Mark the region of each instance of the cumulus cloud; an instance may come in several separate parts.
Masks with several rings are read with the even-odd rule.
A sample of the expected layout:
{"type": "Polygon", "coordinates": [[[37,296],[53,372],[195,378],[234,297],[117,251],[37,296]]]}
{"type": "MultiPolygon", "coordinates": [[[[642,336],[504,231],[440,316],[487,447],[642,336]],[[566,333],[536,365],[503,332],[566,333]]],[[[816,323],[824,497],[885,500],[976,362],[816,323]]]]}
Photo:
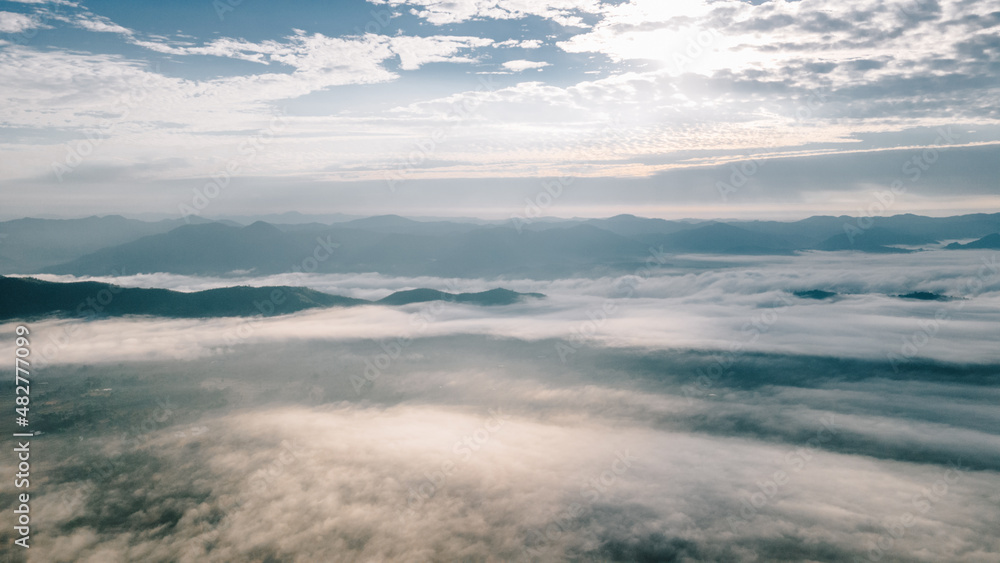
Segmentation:
{"type": "Polygon", "coordinates": [[[516,72],[520,72],[525,70],[538,69],[550,66],[548,62],[521,60],[513,60],[511,61],[507,61],[503,63],[503,68],[516,72]]]}
{"type": "Polygon", "coordinates": [[[4,33],[15,34],[34,29],[47,27],[37,18],[30,15],[10,12],[0,11],[0,33],[4,33]]]}
{"type": "Polygon", "coordinates": [[[467,63],[476,62],[475,58],[455,56],[459,51],[492,45],[492,40],[484,38],[448,36],[435,36],[430,38],[418,37],[396,37],[391,39],[390,43],[393,50],[399,57],[402,70],[414,70],[425,64],[436,62],[467,63]]]}

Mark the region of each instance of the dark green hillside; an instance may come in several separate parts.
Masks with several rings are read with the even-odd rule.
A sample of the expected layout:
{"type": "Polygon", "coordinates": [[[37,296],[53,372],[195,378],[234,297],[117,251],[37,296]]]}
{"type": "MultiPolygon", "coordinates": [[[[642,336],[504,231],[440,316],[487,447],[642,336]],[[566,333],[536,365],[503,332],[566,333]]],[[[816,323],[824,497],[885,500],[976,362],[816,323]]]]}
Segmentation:
{"type": "MultiPolygon", "coordinates": [[[[261,315],[267,316],[287,314],[309,309],[375,304],[369,301],[328,294],[306,288],[282,286],[272,287],[229,287],[189,293],[160,289],[126,288],[99,282],[56,283],[29,278],[0,277],[0,320],[37,318],[47,316],[74,317],[97,317],[139,315],[180,318],[237,317],[261,315]]],[[[378,305],[400,305],[438,300],[479,305],[508,305],[529,297],[542,298],[543,294],[523,294],[500,288],[480,293],[452,294],[430,289],[419,289],[395,293],[379,301],[378,305]]]]}

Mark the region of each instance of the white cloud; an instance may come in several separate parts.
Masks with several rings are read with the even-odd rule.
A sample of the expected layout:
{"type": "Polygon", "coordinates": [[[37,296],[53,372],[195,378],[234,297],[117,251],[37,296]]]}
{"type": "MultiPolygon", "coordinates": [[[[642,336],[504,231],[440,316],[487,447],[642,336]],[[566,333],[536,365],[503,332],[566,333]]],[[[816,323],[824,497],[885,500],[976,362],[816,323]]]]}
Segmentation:
{"type": "Polygon", "coordinates": [[[492,40],[484,38],[455,36],[433,36],[429,37],[397,36],[389,39],[390,49],[399,56],[402,70],[414,70],[425,64],[437,62],[467,63],[476,62],[475,58],[454,56],[461,51],[492,45],[492,40]]]}
{"type": "Polygon", "coordinates": [[[540,48],[544,43],[540,40],[523,40],[509,39],[501,42],[494,43],[495,47],[509,48],[514,47],[526,49],[535,49],[540,48]]]}
{"type": "Polygon", "coordinates": [[[5,33],[14,34],[33,29],[46,28],[36,17],[17,13],[0,11],[0,33],[5,33]]]}
{"type": "Polygon", "coordinates": [[[967,59],[959,54],[963,45],[974,37],[988,37],[991,31],[969,22],[1000,9],[1000,2],[989,0],[972,5],[956,0],[942,0],[940,15],[931,10],[937,3],[894,2],[885,3],[862,0],[836,3],[820,2],[765,2],[757,5],[731,0],[685,0],[667,3],[656,0],[633,0],[604,9],[602,20],[590,30],[557,44],[566,51],[577,53],[601,53],[616,61],[637,60],[657,60],[662,71],[674,76],[690,72],[708,75],[718,72],[753,72],[758,79],[786,79],[790,73],[802,80],[828,78],[840,84],[869,82],[879,76],[910,76],[931,71],[928,61],[951,57],[967,59]],[[806,61],[832,63],[822,74],[811,68],[804,72],[798,67],[806,61]],[[881,59],[881,66],[855,68],[851,63],[881,59]],[[911,14],[921,11],[928,24],[911,14]]]}
{"type": "MultiPolygon", "coordinates": [[[[234,110],[261,112],[269,102],[293,98],[334,86],[350,84],[369,84],[394,80],[399,75],[386,68],[387,63],[398,56],[402,70],[413,70],[431,62],[471,62],[473,58],[459,55],[490,44],[490,40],[472,37],[442,36],[420,37],[366,35],[360,37],[338,38],[302,33],[277,41],[255,43],[229,38],[221,38],[203,45],[131,39],[134,44],[163,53],[180,56],[214,56],[245,60],[267,65],[292,67],[293,73],[273,72],[198,81],[167,77],[148,69],[144,63],[113,55],[95,55],[58,51],[38,51],[27,48],[8,49],[0,54],[0,77],[7,73],[0,88],[0,99],[5,100],[7,120],[29,127],[52,126],[69,121],[80,127],[101,122],[92,112],[117,108],[118,115],[124,107],[121,101],[140,81],[147,95],[163,102],[156,112],[172,121],[198,127],[206,124],[205,113],[211,113],[217,127],[245,127],[235,124],[247,118],[234,110]],[[34,104],[45,104],[46,112],[34,112],[34,104]],[[238,119],[228,124],[217,122],[228,118],[238,119]]],[[[146,103],[129,108],[130,119],[138,119],[146,103]]],[[[99,22],[105,31],[116,31],[109,22],[99,22]]]]}
{"type": "Polygon", "coordinates": [[[525,60],[515,60],[504,62],[502,66],[507,69],[516,72],[532,69],[538,69],[549,66],[551,65],[546,62],[531,61],[525,60]]]}
{"type": "Polygon", "coordinates": [[[78,7],[80,3],[67,0],[7,0],[13,2],[27,4],[45,4],[58,5],[70,7],[78,7]]]}
{"type": "Polygon", "coordinates": [[[130,36],[133,35],[133,31],[114,23],[108,18],[91,14],[84,14],[71,21],[76,25],[86,30],[94,32],[113,33],[130,36]]]}
{"type": "MultiPolygon", "coordinates": [[[[411,173],[412,178],[524,176],[569,173],[579,176],[646,177],[673,167],[684,151],[791,152],[808,143],[826,143],[848,151],[863,134],[955,123],[993,124],[991,88],[979,86],[990,56],[988,33],[961,19],[954,0],[945,0],[938,24],[951,20],[952,25],[907,24],[900,12],[862,0],[828,6],[807,2],[768,2],[757,6],[733,0],[671,3],[640,0],[615,5],[579,0],[530,2],[472,1],[446,2],[388,2],[413,8],[435,23],[482,18],[514,19],[530,15],[594,16],[594,27],[556,44],[568,52],[594,55],[584,68],[602,77],[564,85],[534,79],[490,92],[473,91],[479,84],[469,79],[465,90],[427,100],[418,88],[387,98],[395,107],[362,113],[333,101],[323,114],[291,119],[287,136],[311,136],[312,143],[277,144],[256,165],[275,174],[317,174],[326,180],[380,179],[435,127],[446,127],[449,140],[436,146],[434,158],[411,173]],[[804,120],[798,117],[811,96],[810,87],[830,98],[804,120]],[[463,120],[477,127],[455,127],[455,102],[476,102],[463,120]],[[613,139],[600,139],[599,131],[614,119],[620,124],[613,139]],[[952,56],[956,64],[932,69],[935,59],[952,56]],[[944,79],[949,71],[967,79],[944,79]],[[859,20],[847,29],[839,22],[859,20]],[[352,130],[351,140],[337,132],[352,130]]],[[[280,102],[343,85],[387,83],[431,63],[482,63],[482,47],[537,49],[544,43],[537,39],[500,41],[468,36],[370,35],[335,37],[299,30],[290,36],[258,41],[227,37],[201,42],[189,37],[155,37],[88,13],[68,22],[93,31],[119,33],[123,41],[166,55],[238,59],[261,65],[241,75],[192,80],[163,76],[136,58],[12,49],[2,55],[7,74],[18,74],[23,90],[0,86],[5,122],[17,127],[92,128],[113,110],[134,79],[152,84],[159,113],[138,106],[128,114],[130,143],[109,140],[117,166],[141,163],[159,149],[192,153],[196,165],[228,150],[228,139],[186,136],[191,132],[240,131],[259,126],[280,102]],[[153,123],[173,123],[169,130],[153,123]]],[[[31,143],[4,146],[24,158],[0,167],[5,178],[41,177],[65,154],[64,147],[31,143]]],[[[550,64],[521,59],[490,67],[498,72],[521,73],[550,64]]],[[[967,9],[981,19],[1000,9],[998,0],[985,0],[967,9]]],[[[205,168],[174,171],[184,177],[215,173],[205,168]]],[[[86,165],[104,158],[98,153],[86,165]]]]}
{"type": "Polygon", "coordinates": [[[419,6],[410,12],[434,25],[443,25],[477,19],[520,19],[530,16],[537,16],[549,19],[564,26],[579,27],[587,27],[579,14],[598,14],[604,9],[599,0],[460,0],[448,2],[441,2],[437,0],[367,0],[371,3],[396,7],[404,5],[419,6]]]}
{"type": "Polygon", "coordinates": [[[277,63],[288,65],[305,72],[330,72],[339,69],[346,69],[356,78],[343,83],[369,83],[373,81],[365,75],[377,73],[377,82],[388,77],[381,65],[394,56],[399,56],[401,70],[415,70],[425,64],[437,62],[475,62],[474,58],[455,55],[461,51],[492,45],[492,40],[467,36],[432,36],[424,37],[400,35],[391,37],[373,34],[346,38],[330,37],[296,30],[296,34],[281,41],[267,41],[256,43],[230,38],[221,38],[199,47],[183,43],[160,41],[133,41],[137,45],[163,53],[177,55],[203,55],[233,58],[266,64],[277,63]]]}
{"type": "MultiPolygon", "coordinates": [[[[727,264],[727,268],[703,272],[679,269],[641,281],[632,297],[622,297],[620,279],[504,280],[500,285],[517,291],[545,293],[549,299],[499,308],[447,305],[426,328],[415,334],[411,321],[424,305],[397,308],[377,306],[309,311],[294,315],[262,319],[244,342],[257,346],[293,338],[335,341],[354,338],[381,339],[479,334],[530,340],[585,338],[596,346],[726,350],[738,342],[748,351],[886,360],[889,352],[898,353],[905,340],[922,331],[921,323],[943,310],[949,317],[915,356],[952,362],[997,362],[1000,358],[993,343],[1000,302],[1000,274],[983,267],[997,256],[992,252],[927,251],[911,255],[815,253],[792,257],[699,257],[727,264]],[[932,302],[903,300],[894,296],[917,291],[941,293],[968,301],[932,302]],[[817,301],[792,297],[788,291],[829,290],[844,295],[837,301],[817,301]],[[609,301],[616,311],[594,329],[589,314],[599,313],[609,301]],[[971,292],[968,282],[982,279],[982,288],[971,292]],[[767,328],[749,332],[748,326],[767,328]]],[[[61,335],[67,326],[75,333],[54,355],[40,349],[38,358],[58,363],[135,361],[214,356],[245,319],[163,320],[119,319],[89,322],[65,320],[39,322],[38,330],[61,335]]],[[[217,280],[156,274],[114,280],[125,285],[202,289],[239,284],[303,285],[334,294],[380,299],[390,290],[419,287],[448,287],[446,280],[390,278],[368,274],[298,276],[291,274],[260,279],[217,280]]],[[[499,285],[496,280],[460,280],[456,291],[482,291],[499,285]]]]}

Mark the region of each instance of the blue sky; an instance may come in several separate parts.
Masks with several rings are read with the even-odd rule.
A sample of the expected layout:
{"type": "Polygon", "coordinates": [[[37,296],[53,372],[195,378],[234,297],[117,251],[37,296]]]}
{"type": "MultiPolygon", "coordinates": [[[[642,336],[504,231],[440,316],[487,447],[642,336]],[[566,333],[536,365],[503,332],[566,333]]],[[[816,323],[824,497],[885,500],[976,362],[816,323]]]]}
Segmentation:
{"type": "Polygon", "coordinates": [[[885,213],[948,214],[999,209],[1000,0],[705,1],[619,0],[385,0],[281,3],[258,0],[143,2],[21,0],[0,3],[0,184],[6,217],[36,214],[151,213],[169,216],[193,209],[204,215],[293,211],[324,213],[510,216],[538,203],[541,215],[604,216],[620,212],[663,217],[794,217],[825,213],[857,214],[897,181],[903,186],[885,213]],[[556,198],[544,196],[554,178],[564,178],[556,198]]]}

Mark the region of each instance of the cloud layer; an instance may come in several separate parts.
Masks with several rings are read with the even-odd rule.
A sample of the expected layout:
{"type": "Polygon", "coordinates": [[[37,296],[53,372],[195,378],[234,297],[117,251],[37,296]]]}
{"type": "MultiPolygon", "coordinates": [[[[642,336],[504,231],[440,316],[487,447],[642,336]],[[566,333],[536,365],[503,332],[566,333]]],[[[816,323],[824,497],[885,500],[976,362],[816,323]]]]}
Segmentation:
{"type": "Polygon", "coordinates": [[[931,380],[886,381],[864,361],[850,368],[835,360],[799,360],[782,356],[756,357],[694,395],[687,391],[715,363],[711,356],[586,349],[581,362],[563,365],[545,344],[465,336],[415,341],[360,397],[347,377],[359,363],[357,343],[286,342],[242,347],[239,355],[222,362],[129,363],[88,375],[87,365],[48,368],[54,419],[68,426],[48,432],[46,451],[53,461],[43,478],[33,553],[47,561],[177,560],[182,561],[280,560],[463,559],[548,560],[564,558],[604,561],[661,560],[985,561],[1000,550],[993,533],[1000,456],[993,384],[970,383],[967,369],[926,371],[931,380]],[[79,393],[76,410],[68,416],[57,405],[79,393]],[[117,412],[110,425],[88,415],[117,412]]]}
{"type": "MultiPolygon", "coordinates": [[[[899,368],[919,359],[990,363],[1000,359],[994,348],[995,309],[1000,302],[1000,274],[995,253],[987,251],[929,251],[906,255],[869,255],[853,253],[813,253],[791,257],[703,257],[687,266],[672,266],[660,274],[595,279],[533,280],[462,280],[389,278],[373,274],[323,275],[284,274],[264,278],[218,279],[157,274],[118,278],[86,278],[132,286],[195,291],[231,285],[302,285],[328,293],[375,300],[399,290],[426,287],[458,292],[478,292],[501,286],[518,291],[546,293],[548,299],[499,308],[426,304],[395,308],[377,306],[311,311],[285,317],[258,319],[173,320],[150,323],[141,319],[82,322],[78,320],[45,321],[46,332],[53,334],[41,350],[51,362],[111,362],[123,359],[161,359],[221,355],[232,340],[263,345],[295,338],[331,340],[413,338],[474,333],[521,339],[558,339],[566,343],[559,354],[571,359],[582,346],[731,350],[877,359],[899,368]],[[898,297],[915,292],[929,292],[952,298],[948,301],[922,301],[898,297]],[[837,294],[832,300],[814,300],[793,295],[817,289],[837,294]]],[[[51,281],[70,281],[73,277],[41,275],[51,281]]]]}

